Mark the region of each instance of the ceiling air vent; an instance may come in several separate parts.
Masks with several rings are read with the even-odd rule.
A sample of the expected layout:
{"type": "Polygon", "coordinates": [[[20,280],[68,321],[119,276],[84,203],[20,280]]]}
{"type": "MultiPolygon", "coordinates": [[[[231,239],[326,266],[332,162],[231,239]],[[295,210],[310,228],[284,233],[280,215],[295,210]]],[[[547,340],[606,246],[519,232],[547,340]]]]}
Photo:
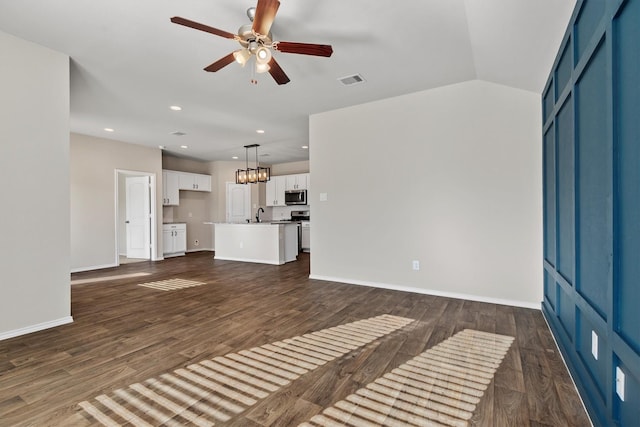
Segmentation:
{"type": "Polygon", "coordinates": [[[186,135],[186,133],[181,131],[173,131],[175,132],[171,132],[170,134],[176,136],[182,136],[186,135]]]}
{"type": "Polygon", "coordinates": [[[365,79],[359,74],[356,74],[344,77],[338,79],[342,84],[346,86],[350,86],[358,84],[365,82],[365,79]]]}

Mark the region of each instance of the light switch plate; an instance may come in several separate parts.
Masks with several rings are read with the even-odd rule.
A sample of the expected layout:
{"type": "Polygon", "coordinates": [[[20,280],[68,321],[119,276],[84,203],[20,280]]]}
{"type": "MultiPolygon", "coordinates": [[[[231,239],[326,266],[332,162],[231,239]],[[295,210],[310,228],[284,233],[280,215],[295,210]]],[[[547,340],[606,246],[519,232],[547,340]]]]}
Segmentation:
{"type": "Polygon", "coordinates": [[[616,392],[620,399],[623,401],[625,400],[625,375],[624,373],[620,367],[616,367],[616,392]]]}
{"type": "Polygon", "coordinates": [[[598,360],[598,335],[592,329],[592,340],[591,351],[593,356],[595,360],[598,360]]]}
{"type": "Polygon", "coordinates": [[[328,200],[328,196],[327,193],[320,193],[319,196],[319,200],[322,201],[326,201],[328,200]]]}

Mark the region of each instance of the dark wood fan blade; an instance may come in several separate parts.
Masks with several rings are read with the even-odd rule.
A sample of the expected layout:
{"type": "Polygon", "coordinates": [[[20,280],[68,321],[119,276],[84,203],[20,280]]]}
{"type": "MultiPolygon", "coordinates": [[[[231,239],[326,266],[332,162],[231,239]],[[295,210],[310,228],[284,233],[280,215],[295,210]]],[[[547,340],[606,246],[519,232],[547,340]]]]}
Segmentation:
{"type": "Polygon", "coordinates": [[[279,0],[258,0],[252,27],[253,31],[261,35],[268,35],[274,20],[280,4],[279,0]]]}
{"type": "Polygon", "coordinates": [[[272,57],[269,63],[270,68],[269,72],[274,79],[278,85],[287,84],[285,83],[291,82],[289,78],[282,69],[273,57],[272,57]]]}
{"type": "Polygon", "coordinates": [[[332,46],[330,45],[311,44],[305,43],[290,42],[278,41],[275,47],[278,51],[285,53],[291,53],[308,55],[317,56],[330,57],[333,52],[332,46]]]}
{"type": "Polygon", "coordinates": [[[234,39],[237,35],[222,30],[180,17],[172,17],[170,22],[177,24],[209,33],[222,37],[230,39],[234,39]]]}
{"type": "Polygon", "coordinates": [[[204,68],[205,71],[211,72],[215,72],[228,65],[232,63],[235,59],[233,53],[230,53],[230,54],[224,57],[204,68]]]}

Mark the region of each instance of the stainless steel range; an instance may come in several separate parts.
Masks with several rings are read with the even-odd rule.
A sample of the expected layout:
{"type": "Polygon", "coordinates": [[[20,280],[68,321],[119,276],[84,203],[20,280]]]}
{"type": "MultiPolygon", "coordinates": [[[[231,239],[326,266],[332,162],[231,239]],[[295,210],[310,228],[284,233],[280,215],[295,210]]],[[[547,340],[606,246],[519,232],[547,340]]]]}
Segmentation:
{"type": "Polygon", "coordinates": [[[310,222],[310,212],[307,210],[303,211],[291,211],[291,222],[299,222],[298,231],[298,244],[299,252],[306,251],[310,250],[308,242],[309,241],[308,236],[310,230],[309,226],[310,222]]]}
{"type": "Polygon", "coordinates": [[[310,219],[310,213],[307,209],[303,211],[292,211],[291,214],[291,221],[309,221],[310,219]]]}

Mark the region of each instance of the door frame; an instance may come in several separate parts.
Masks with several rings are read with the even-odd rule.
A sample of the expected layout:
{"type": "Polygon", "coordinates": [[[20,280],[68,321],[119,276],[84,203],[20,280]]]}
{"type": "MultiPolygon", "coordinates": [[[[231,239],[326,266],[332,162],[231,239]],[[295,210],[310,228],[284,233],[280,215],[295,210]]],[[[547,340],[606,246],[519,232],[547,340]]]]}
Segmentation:
{"type": "Polygon", "coordinates": [[[158,230],[157,229],[157,208],[156,179],[156,173],[150,172],[119,169],[114,169],[115,219],[114,254],[115,266],[120,266],[119,257],[119,248],[120,240],[119,235],[124,225],[119,223],[119,210],[120,206],[119,197],[119,178],[130,176],[148,176],[150,179],[150,238],[151,261],[157,261],[161,259],[157,255],[158,230]]]}

